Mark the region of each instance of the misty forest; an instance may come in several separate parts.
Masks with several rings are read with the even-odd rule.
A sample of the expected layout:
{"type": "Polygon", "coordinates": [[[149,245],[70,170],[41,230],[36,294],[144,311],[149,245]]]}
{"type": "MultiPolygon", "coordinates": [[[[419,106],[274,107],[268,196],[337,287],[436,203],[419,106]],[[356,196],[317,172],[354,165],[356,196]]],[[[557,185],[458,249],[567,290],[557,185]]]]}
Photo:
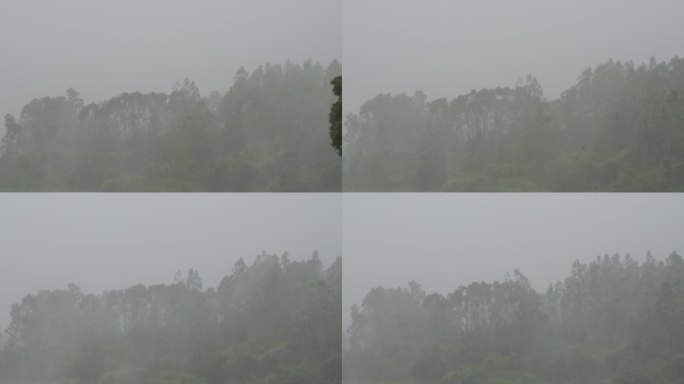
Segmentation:
{"type": "Polygon", "coordinates": [[[5,331],[8,337],[0,356],[0,383],[149,384],[235,383],[322,384],[341,382],[341,257],[337,258],[331,266],[324,268],[316,252],[309,260],[293,261],[286,253],[279,257],[263,253],[249,266],[241,258],[216,288],[203,289],[199,273],[191,269],[184,275],[178,271],[171,284],[147,285],[140,284],[123,289],[106,291],[98,295],[83,293],[74,283],[62,290],[44,290],[27,296],[11,307],[11,323],[5,331]]]}
{"type": "Polygon", "coordinates": [[[5,116],[5,134],[0,155],[0,190],[19,191],[340,191],[341,185],[341,148],[331,141],[332,106],[340,97],[332,92],[342,88],[331,83],[341,72],[341,64],[335,60],[327,68],[307,60],[301,65],[290,63],[261,66],[249,73],[243,68],[239,69],[229,90],[224,94],[214,92],[204,98],[192,80],[177,83],[169,94],[131,92],[97,103],[85,104],[75,89],[68,89],[65,96],[35,98],[24,106],[18,118],[11,114],[5,116]]]}
{"type": "Polygon", "coordinates": [[[414,280],[405,288],[374,288],[366,296],[361,306],[352,306],[352,322],[346,334],[343,361],[345,382],[357,384],[384,383],[497,384],[511,383],[546,384],[684,384],[684,260],[674,252],[664,260],[657,260],[648,253],[644,262],[635,261],[629,254],[599,257],[587,264],[576,261],[565,279],[549,286],[546,292],[537,292],[526,277],[517,270],[502,281],[470,283],[447,294],[427,293],[414,280]]]}
{"type": "Polygon", "coordinates": [[[671,61],[636,65],[632,62],[610,61],[582,72],[575,84],[553,100],[544,99],[539,81],[529,75],[514,87],[474,90],[450,100],[443,98],[429,101],[424,93],[390,95],[381,94],[363,104],[358,114],[349,114],[346,120],[344,175],[344,189],[351,191],[684,191],[684,59],[674,57],[671,61]]]}

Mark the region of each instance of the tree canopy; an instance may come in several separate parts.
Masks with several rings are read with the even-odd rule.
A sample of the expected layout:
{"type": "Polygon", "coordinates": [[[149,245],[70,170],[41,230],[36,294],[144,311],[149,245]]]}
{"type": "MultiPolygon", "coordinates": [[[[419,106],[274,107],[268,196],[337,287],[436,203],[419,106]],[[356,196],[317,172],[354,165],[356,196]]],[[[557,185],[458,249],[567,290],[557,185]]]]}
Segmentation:
{"type": "Polygon", "coordinates": [[[333,94],[338,97],[331,107],[329,116],[330,128],[330,135],[333,147],[337,150],[340,155],[342,155],[342,76],[337,76],[330,82],[333,86],[333,94]]]}
{"type": "Polygon", "coordinates": [[[444,384],[487,383],[594,383],[598,384],[657,383],[682,383],[684,358],[684,260],[674,252],[667,259],[658,261],[649,254],[643,263],[636,262],[629,254],[599,257],[587,264],[576,261],[565,279],[550,285],[545,292],[537,292],[526,277],[517,270],[502,281],[473,283],[460,286],[447,294],[425,292],[417,282],[410,282],[408,287],[390,288],[376,287],[367,294],[361,305],[351,308],[352,323],[348,330],[343,359],[345,383],[439,383],[444,384]]]}
{"type": "Polygon", "coordinates": [[[263,383],[283,384],[304,383],[341,383],[341,258],[337,258],[331,266],[324,268],[316,253],[306,261],[292,261],[286,253],[279,257],[263,253],[249,265],[241,258],[216,288],[204,288],[198,272],[190,268],[184,277],[179,271],[171,284],[145,285],[141,284],[100,294],[85,294],[74,283],[62,290],[43,290],[25,297],[11,308],[11,323],[6,332],[9,338],[0,355],[0,383],[54,382],[114,384],[263,383]]]}
{"type": "Polygon", "coordinates": [[[102,102],[85,105],[76,90],[69,89],[66,96],[37,98],[25,105],[19,117],[5,115],[5,134],[0,155],[0,189],[11,191],[339,191],[341,187],[341,160],[329,146],[329,134],[326,125],[334,98],[329,89],[330,81],[341,73],[341,65],[335,60],[327,68],[307,60],[301,65],[290,63],[260,66],[250,74],[243,68],[239,69],[229,90],[221,96],[217,91],[203,98],[193,81],[186,80],[175,85],[171,93],[125,93],[102,102]]]}
{"type": "Polygon", "coordinates": [[[675,57],[668,62],[652,62],[638,66],[631,62],[610,61],[584,71],[576,83],[555,100],[544,99],[539,81],[529,75],[514,87],[475,90],[451,100],[443,98],[429,101],[424,93],[390,95],[381,94],[363,104],[358,114],[349,114],[346,123],[344,173],[344,189],[351,191],[684,191],[684,59],[675,57]]]}

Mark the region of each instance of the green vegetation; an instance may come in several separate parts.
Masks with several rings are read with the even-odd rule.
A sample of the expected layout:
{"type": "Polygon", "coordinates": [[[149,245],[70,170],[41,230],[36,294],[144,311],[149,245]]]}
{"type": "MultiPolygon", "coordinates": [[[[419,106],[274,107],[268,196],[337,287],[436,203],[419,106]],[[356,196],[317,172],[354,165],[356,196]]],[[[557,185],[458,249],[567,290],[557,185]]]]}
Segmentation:
{"type": "Polygon", "coordinates": [[[342,76],[337,76],[330,82],[333,86],[333,94],[338,97],[336,102],[332,104],[329,115],[330,129],[330,135],[333,147],[337,150],[339,155],[342,155],[342,76]]]}
{"type": "Polygon", "coordinates": [[[341,66],[336,60],[326,68],[308,61],[301,65],[289,63],[259,67],[250,74],[242,68],[236,72],[233,85],[223,96],[215,92],[203,98],[194,83],[187,80],[175,86],[171,93],[125,93],[100,103],[85,105],[76,90],[68,89],[66,97],[46,97],[33,100],[24,107],[18,119],[11,115],[5,116],[6,133],[0,155],[0,190],[13,191],[231,191],[238,192],[261,191],[339,191],[341,187],[341,160],[329,146],[329,134],[326,128],[330,106],[335,99],[329,90],[330,81],[341,73],[341,66]]]}
{"type": "Polygon", "coordinates": [[[65,290],[41,291],[12,306],[11,324],[6,331],[9,338],[0,356],[0,383],[165,384],[217,384],[221,383],[318,384],[341,383],[341,258],[337,258],[333,265],[324,270],[317,254],[307,261],[291,261],[286,253],[280,257],[261,254],[250,267],[241,258],[217,288],[202,289],[202,282],[197,272],[191,269],[184,278],[178,272],[173,284],[145,286],[141,284],[122,290],[107,291],[99,295],[85,294],[73,283],[65,290]]]}
{"type": "Polygon", "coordinates": [[[514,87],[475,90],[449,101],[444,98],[430,101],[421,91],[412,96],[381,94],[365,103],[357,115],[348,115],[344,167],[344,189],[351,191],[684,191],[684,59],[675,57],[668,63],[651,60],[649,65],[636,66],[631,62],[624,63],[612,61],[584,71],[576,84],[551,101],[543,99],[541,85],[530,75],[514,87]]]}
{"type": "Polygon", "coordinates": [[[369,383],[514,384],[573,384],[684,383],[684,259],[673,252],[665,261],[657,261],[648,254],[645,262],[639,263],[629,256],[598,257],[589,264],[574,262],[569,277],[549,286],[545,293],[537,293],[524,275],[517,271],[502,282],[478,282],[459,287],[449,294],[426,294],[416,282],[410,282],[407,288],[374,288],[366,296],[361,307],[352,307],[352,321],[345,346],[343,369],[345,382],[362,384],[369,383]]]}

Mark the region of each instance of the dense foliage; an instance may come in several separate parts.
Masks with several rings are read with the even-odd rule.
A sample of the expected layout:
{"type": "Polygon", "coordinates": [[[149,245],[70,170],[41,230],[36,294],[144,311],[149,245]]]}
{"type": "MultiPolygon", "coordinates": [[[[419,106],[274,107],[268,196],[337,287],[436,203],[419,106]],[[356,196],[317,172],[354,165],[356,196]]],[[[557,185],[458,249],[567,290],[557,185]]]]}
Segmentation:
{"type": "Polygon", "coordinates": [[[337,76],[330,82],[333,86],[333,94],[338,97],[336,102],[332,104],[329,115],[331,144],[338,152],[339,155],[342,155],[342,76],[337,76]]]}
{"type": "Polygon", "coordinates": [[[204,289],[197,271],[189,270],[185,279],[178,272],[173,284],[145,286],[141,284],[121,290],[107,291],[99,295],[82,293],[76,285],[70,284],[66,290],[43,291],[27,296],[11,310],[11,325],[7,328],[8,340],[0,357],[0,383],[80,383],[85,384],[218,383],[320,384],[341,383],[341,257],[325,271],[316,253],[309,261],[291,261],[286,253],[280,257],[261,254],[250,267],[241,258],[216,289],[204,289]]]}
{"type": "Polygon", "coordinates": [[[486,384],[491,383],[600,384],[667,384],[684,383],[684,259],[674,252],[664,261],[657,261],[649,254],[642,264],[628,256],[599,257],[587,265],[575,261],[568,278],[549,286],[545,293],[536,292],[526,277],[517,271],[502,282],[478,282],[459,287],[447,295],[425,293],[415,281],[406,288],[375,288],[368,293],[361,306],[352,307],[352,324],[348,331],[349,340],[344,351],[344,378],[348,383],[399,383],[486,384]]]}
{"type": "Polygon", "coordinates": [[[475,90],[449,101],[445,98],[429,101],[421,91],[412,96],[381,94],[363,104],[358,115],[350,114],[347,119],[344,170],[344,189],[370,191],[684,191],[684,59],[675,57],[668,63],[652,60],[648,65],[610,61],[582,73],[577,82],[556,100],[546,100],[536,79],[529,75],[514,87],[475,90]]]}
{"type": "Polygon", "coordinates": [[[187,80],[176,85],[171,93],[125,93],[100,103],[85,105],[75,90],[68,90],[66,97],[46,97],[33,100],[24,107],[18,119],[11,115],[5,117],[6,130],[0,160],[0,188],[5,190],[28,191],[339,191],[341,187],[341,160],[330,147],[327,123],[331,105],[336,99],[330,91],[330,81],[341,73],[341,66],[336,60],[326,68],[308,61],[303,64],[265,65],[249,73],[242,68],[236,72],[233,85],[223,96],[215,92],[203,98],[194,83],[187,80]]]}

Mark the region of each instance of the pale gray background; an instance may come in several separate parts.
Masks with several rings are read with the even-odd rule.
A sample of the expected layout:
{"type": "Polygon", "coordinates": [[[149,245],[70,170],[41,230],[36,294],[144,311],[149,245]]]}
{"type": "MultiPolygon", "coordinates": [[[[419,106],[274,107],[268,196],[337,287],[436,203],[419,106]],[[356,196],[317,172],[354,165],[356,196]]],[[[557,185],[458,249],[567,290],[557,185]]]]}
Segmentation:
{"type": "Polygon", "coordinates": [[[66,289],[68,282],[75,282],[84,292],[95,293],[110,289],[121,289],[138,283],[149,284],[172,283],[175,271],[181,270],[185,274],[188,268],[197,269],[206,287],[216,287],[223,276],[231,272],[235,262],[242,256],[248,265],[263,251],[280,255],[287,250],[293,260],[309,259],[317,249],[325,267],[329,266],[341,252],[341,196],[337,194],[1,194],[0,199],[0,236],[2,247],[0,251],[0,328],[5,329],[8,324],[11,304],[41,289],[66,289]]]}
{"type": "Polygon", "coordinates": [[[287,59],[300,64],[309,58],[326,66],[334,59],[341,60],[341,0],[115,0],[0,0],[0,119],[0,133],[4,132],[4,115],[11,112],[18,118],[21,108],[33,98],[65,95],[67,88],[74,87],[87,102],[104,100],[126,91],[169,92],[174,82],[188,78],[195,81],[204,96],[214,91],[227,92],[237,68],[243,65],[250,72],[260,65],[282,63],[287,59]]]}
{"type": "Polygon", "coordinates": [[[428,292],[446,293],[475,281],[502,281],[506,273],[518,269],[529,278],[534,288],[544,292],[548,284],[566,277],[574,260],[589,262],[597,256],[629,253],[641,262],[649,249],[657,259],[664,259],[673,251],[684,254],[684,194],[530,194],[344,194],[343,199],[343,244],[344,254],[343,295],[343,317],[345,328],[349,325],[349,309],[352,304],[359,304],[371,288],[380,285],[386,288],[404,286],[414,278],[428,292]]]}
{"type": "Polygon", "coordinates": [[[471,90],[486,87],[513,86],[517,80],[529,73],[537,76],[547,97],[554,98],[574,83],[584,69],[604,62],[610,58],[623,61],[647,62],[651,56],[668,61],[675,55],[684,56],[684,0],[424,0],[343,0],[343,29],[345,113],[357,113],[361,104],[379,93],[424,91],[430,100],[443,97],[452,98],[471,90]]]}

